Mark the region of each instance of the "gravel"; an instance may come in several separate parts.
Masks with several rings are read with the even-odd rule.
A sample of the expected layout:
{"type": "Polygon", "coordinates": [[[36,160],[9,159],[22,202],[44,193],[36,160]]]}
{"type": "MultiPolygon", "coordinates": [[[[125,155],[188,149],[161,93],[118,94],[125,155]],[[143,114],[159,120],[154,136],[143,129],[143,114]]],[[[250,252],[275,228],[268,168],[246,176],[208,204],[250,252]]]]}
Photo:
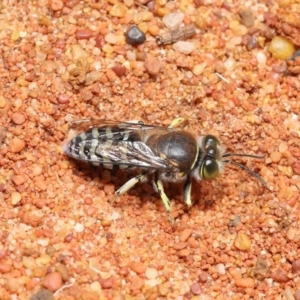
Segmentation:
{"type": "Polygon", "coordinates": [[[283,8],[274,2],[248,1],[246,6],[231,2],[175,1],[121,1],[39,0],[19,1],[3,0],[0,5],[1,92],[0,99],[0,276],[0,298],[7,299],[163,299],[300,299],[299,250],[300,128],[300,98],[297,60],[285,61],[298,46],[299,29],[293,17],[300,11],[300,3],[293,3],[283,8]],[[159,196],[148,181],[138,185],[112,202],[114,192],[134,175],[120,170],[104,170],[69,159],[63,153],[61,146],[68,138],[70,121],[93,118],[99,126],[104,120],[119,121],[139,120],[151,125],[168,126],[175,117],[187,117],[189,130],[200,136],[213,133],[220,139],[222,147],[228,152],[264,155],[263,159],[231,157],[236,161],[257,173],[267,182],[267,189],[256,178],[234,165],[226,164],[222,173],[213,181],[193,182],[192,198],[195,204],[188,210],[181,197],[182,183],[167,182],[164,189],[171,201],[174,224],[170,222],[159,196]],[[155,37],[193,25],[197,32],[175,43],[158,45],[155,37]],[[133,26],[140,31],[146,40],[134,46],[126,42],[126,31],[133,26]],[[279,44],[269,46],[273,39],[284,35],[279,44]]]}

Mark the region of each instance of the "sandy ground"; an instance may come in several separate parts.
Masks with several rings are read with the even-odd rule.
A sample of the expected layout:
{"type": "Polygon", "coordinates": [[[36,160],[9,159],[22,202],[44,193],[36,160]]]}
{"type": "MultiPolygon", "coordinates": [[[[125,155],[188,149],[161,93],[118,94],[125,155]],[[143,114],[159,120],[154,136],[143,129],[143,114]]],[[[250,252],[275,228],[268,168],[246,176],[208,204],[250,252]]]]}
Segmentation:
{"type": "Polygon", "coordinates": [[[22,1],[2,0],[0,6],[0,213],[0,300],[75,299],[85,300],[102,299],[179,299],[300,299],[299,201],[300,167],[299,79],[296,62],[273,58],[267,47],[274,36],[284,34],[297,47],[300,26],[296,23],[287,31],[285,24],[288,13],[300,10],[299,4],[291,2],[247,1],[243,4],[237,1],[165,0],[152,1],[114,0],[93,1],[59,0],[22,1]],[[214,181],[193,182],[192,198],[196,201],[189,211],[182,200],[182,183],[165,183],[166,194],[170,197],[175,225],[170,222],[159,196],[152,188],[151,182],[139,184],[112,203],[113,193],[133,175],[121,170],[109,171],[72,160],[63,153],[61,145],[68,136],[70,122],[82,119],[97,119],[96,126],[107,120],[119,121],[140,120],[152,125],[167,126],[175,117],[187,117],[191,130],[200,136],[212,133],[219,138],[224,149],[231,152],[265,155],[264,159],[234,158],[261,176],[267,184],[267,188],[258,180],[245,171],[229,164],[214,181]],[[169,33],[164,16],[178,11],[174,27],[194,26],[197,33],[185,39],[186,44],[157,44],[155,37],[169,33]],[[125,32],[133,25],[137,25],[146,35],[146,41],[137,47],[126,43],[125,32]]]}

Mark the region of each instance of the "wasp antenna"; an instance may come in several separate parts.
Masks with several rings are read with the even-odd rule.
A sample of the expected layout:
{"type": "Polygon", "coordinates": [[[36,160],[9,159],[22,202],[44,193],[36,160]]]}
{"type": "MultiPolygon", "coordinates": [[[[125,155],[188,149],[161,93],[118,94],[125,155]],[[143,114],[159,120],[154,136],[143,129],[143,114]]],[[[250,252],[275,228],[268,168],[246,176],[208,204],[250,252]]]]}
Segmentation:
{"type": "Polygon", "coordinates": [[[226,160],[222,162],[227,163],[237,166],[242,169],[249,173],[251,175],[258,179],[263,185],[264,186],[268,189],[269,189],[266,182],[265,182],[263,178],[253,171],[247,167],[237,162],[229,160],[226,160]]]}
{"type": "Polygon", "coordinates": [[[238,156],[241,157],[247,157],[261,159],[265,158],[265,155],[256,155],[241,153],[226,153],[222,155],[223,158],[226,157],[238,156]]]}

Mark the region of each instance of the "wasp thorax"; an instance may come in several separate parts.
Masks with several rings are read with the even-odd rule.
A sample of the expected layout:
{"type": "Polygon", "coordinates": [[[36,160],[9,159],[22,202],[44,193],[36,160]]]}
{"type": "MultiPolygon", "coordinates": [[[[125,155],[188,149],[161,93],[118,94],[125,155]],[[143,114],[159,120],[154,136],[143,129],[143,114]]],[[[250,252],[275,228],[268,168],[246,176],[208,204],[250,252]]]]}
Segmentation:
{"type": "Polygon", "coordinates": [[[202,156],[203,156],[200,168],[200,177],[207,180],[214,179],[220,172],[220,164],[222,160],[221,149],[219,141],[215,136],[211,135],[207,135],[203,137],[202,142],[202,146],[201,148],[203,152],[202,156]]]}

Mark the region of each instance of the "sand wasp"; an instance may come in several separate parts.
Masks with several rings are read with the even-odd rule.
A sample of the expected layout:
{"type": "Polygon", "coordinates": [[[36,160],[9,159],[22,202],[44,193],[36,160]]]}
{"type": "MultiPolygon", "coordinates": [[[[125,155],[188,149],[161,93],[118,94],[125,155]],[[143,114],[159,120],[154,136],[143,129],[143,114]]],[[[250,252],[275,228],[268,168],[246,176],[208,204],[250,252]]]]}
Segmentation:
{"type": "Polygon", "coordinates": [[[121,122],[94,120],[82,120],[71,123],[71,128],[75,131],[63,147],[65,153],[72,158],[93,164],[97,166],[102,165],[106,168],[111,169],[115,166],[124,169],[137,168],[141,170],[140,174],[132,178],[116,191],[116,196],[122,195],[139,182],[147,180],[148,176],[152,175],[154,189],[159,193],[166,210],[170,213],[171,209],[170,202],[164,190],[163,181],[184,181],[184,201],[189,208],[193,203],[191,196],[191,176],[198,180],[212,180],[221,172],[225,163],[233,164],[245,170],[259,180],[262,184],[266,186],[265,182],[258,174],[241,164],[230,159],[234,156],[257,158],[263,158],[264,156],[246,154],[224,153],[219,141],[214,135],[206,135],[200,138],[186,130],[178,129],[178,125],[184,122],[184,118],[177,118],[167,127],[147,125],[142,122],[121,122]]]}

